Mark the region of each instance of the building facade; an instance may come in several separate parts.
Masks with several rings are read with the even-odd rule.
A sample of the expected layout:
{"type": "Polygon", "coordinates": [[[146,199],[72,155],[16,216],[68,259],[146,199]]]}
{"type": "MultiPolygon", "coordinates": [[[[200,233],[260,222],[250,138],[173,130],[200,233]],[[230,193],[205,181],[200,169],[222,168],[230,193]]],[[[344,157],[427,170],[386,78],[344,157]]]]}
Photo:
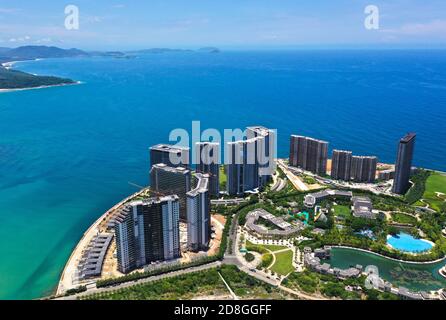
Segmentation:
{"type": "Polygon", "coordinates": [[[187,236],[188,248],[192,251],[208,250],[211,234],[210,206],[209,187],[209,175],[205,174],[197,173],[194,178],[196,181],[194,189],[187,193],[187,236]]]}
{"type": "Polygon", "coordinates": [[[351,178],[351,171],[352,155],[352,151],[333,150],[332,161],[331,173],[331,177],[336,180],[340,180],[349,181],[351,178]]]}
{"type": "Polygon", "coordinates": [[[416,133],[409,133],[401,139],[398,146],[397,159],[395,167],[395,173],[394,182],[393,186],[392,191],[397,194],[405,194],[410,187],[409,179],[410,179],[412,164],[414,150],[416,137],[416,133]]]}
{"type": "Polygon", "coordinates": [[[171,167],[176,167],[180,166],[182,167],[189,168],[189,156],[190,150],[186,147],[182,147],[165,144],[158,144],[150,148],[150,166],[153,167],[153,165],[161,163],[165,164],[171,167]]]}
{"type": "Polygon", "coordinates": [[[252,191],[260,187],[260,183],[259,185],[260,180],[258,172],[259,168],[258,164],[254,161],[255,157],[256,139],[250,139],[248,140],[244,140],[233,142],[229,142],[227,145],[227,150],[229,163],[224,166],[226,166],[227,184],[227,193],[230,195],[242,195],[248,191],[252,191]]]}
{"type": "Polygon", "coordinates": [[[227,143],[226,148],[226,157],[227,193],[230,195],[242,195],[248,192],[264,187],[270,180],[274,170],[270,169],[274,167],[275,147],[275,136],[274,131],[258,126],[247,128],[247,139],[227,143]]]}
{"type": "Polygon", "coordinates": [[[352,181],[359,183],[363,182],[366,183],[371,183],[375,181],[376,177],[377,165],[378,161],[377,157],[371,156],[353,156],[352,159],[351,171],[352,181]]]}
{"type": "Polygon", "coordinates": [[[274,163],[276,156],[276,136],[274,131],[262,126],[251,126],[247,128],[247,138],[249,139],[253,138],[256,139],[256,143],[257,161],[259,164],[259,176],[260,182],[258,183],[262,186],[265,186],[271,181],[274,170],[274,163]]]}
{"type": "Polygon", "coordinates": [[[180,257],[179,215],[179,202],[177,196],[173,195],[159,198],[151,198],[143,200],[131,202],[122,209],[115,221],[114,229],[117,250],[118,270],[123,273],[127,273],[135,269],[153,262],[175,259],[180,257]]]}
{"type": "Polygon", "coordinates": [[[191,190],[191,171],[182,167],[171,167],[161,163],[153,166],[150,173],[151,183],[151,191],[158,193],[158,195],[176,195],[179,197],[180,213],[180,217],[184,222],[187,218],[186,207],[186,193],[191,190]]]}
{"type": "Polygon", "coordinates": [[[302,136],[292,135],[290,143],[290,153],[289,157],[290,161],[290,165],[312,172],[319,175],[325,175],[326,173],[328,156],[328,142],[307,137],[302,136]]]}
{"type": "Polygon", "coordinates": [[[197,142],[196,145],[196,163],[197,161],[196,170],[198,173],[209,174],[209,191],[210,195],[214,196],[218,196],[220,191],[220,165],[221,161],[220,152],[220,143],[204,142],[197,142]]]}

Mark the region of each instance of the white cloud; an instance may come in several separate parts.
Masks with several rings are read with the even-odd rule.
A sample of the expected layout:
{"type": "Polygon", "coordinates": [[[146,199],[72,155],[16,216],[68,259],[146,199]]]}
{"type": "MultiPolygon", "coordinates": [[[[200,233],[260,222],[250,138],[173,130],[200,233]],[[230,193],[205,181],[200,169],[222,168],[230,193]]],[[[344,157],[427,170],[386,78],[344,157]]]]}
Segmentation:
{"type": "Polygon", "coordinates": [[[425,23],[416,23],[406,24],[398,28],[392,29],[383,29],[382,32],[392,34],[412,36],[438,35],[446,37],[446,20],[435,20],[425,23]]]}
{"type": "Polygon", "coordinates": [[[48,38],[43,38],[35,40],[34,42],[39,44],[42,43],[46,43],[53,42],[51,38],[47,37],[48,38]]]}

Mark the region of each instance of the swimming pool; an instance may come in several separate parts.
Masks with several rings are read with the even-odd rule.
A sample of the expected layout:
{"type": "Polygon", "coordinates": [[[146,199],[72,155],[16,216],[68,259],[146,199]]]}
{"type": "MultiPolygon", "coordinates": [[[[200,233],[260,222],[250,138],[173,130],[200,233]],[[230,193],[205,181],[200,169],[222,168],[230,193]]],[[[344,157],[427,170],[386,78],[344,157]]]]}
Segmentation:
{"type": "Polygon", "coordinates": [[[419,253],[424,252],[430,250],[433,246],[432,242],[422,239],[418,239],[409,234],[401,232],[397,235],[392,236],[388,236],[387,243],[392,247],[398,250],[406,252],[415,253],[419,253]]]}

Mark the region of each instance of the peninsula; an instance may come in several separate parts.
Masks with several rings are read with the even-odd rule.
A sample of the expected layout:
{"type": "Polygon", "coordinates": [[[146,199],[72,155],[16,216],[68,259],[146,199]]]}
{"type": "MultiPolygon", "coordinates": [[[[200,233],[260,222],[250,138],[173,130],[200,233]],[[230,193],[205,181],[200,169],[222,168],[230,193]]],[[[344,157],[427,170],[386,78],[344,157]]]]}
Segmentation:
{"type": "Polygon", "coordinates": [[[2,64],[0,67],[0,92],[3,91],[19,90],[39,88],[54,86],[69,85],[75,84],[77,82],[71,79],[62,78],[51,76],[40,76],[27,73],[12,69],[14,62],[50,58],[59,58],[70,57],[87,56],[88,54],[83,51],[76,49],[71,49],[67,50],[55,47],[39,46],[24,46],[13,49],[3,48],[0,52],[0,63],[2,64]]]}

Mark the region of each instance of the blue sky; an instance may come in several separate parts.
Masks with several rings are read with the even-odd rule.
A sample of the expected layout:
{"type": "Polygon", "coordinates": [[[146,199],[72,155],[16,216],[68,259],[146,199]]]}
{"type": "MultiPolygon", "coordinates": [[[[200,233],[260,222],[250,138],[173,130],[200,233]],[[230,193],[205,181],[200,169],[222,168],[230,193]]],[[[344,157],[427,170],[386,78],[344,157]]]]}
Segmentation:
{"type": "Polygon", "coordinates": [[[0,5],[0,47],[15,47],[27,44],[40,44],[89,49],[137,49],[163,46],[181,48],[192,48],[204,46],[218,46],[224,48],[258,48],[337,47],[446,47],[446,1],[442,0],[247,0],[137,0],[129,1],[107,0],[75,0],[71,1],[55,0],[1,0],[0,5]],[[64,8],[70,4],[78,6],[80,11],[80,30],[66,30],[64,26],[65,17],[64,8]],[[366,5],[377,5],[380,11],[380,30],[367,30],[364,26],[366,5]]]}

